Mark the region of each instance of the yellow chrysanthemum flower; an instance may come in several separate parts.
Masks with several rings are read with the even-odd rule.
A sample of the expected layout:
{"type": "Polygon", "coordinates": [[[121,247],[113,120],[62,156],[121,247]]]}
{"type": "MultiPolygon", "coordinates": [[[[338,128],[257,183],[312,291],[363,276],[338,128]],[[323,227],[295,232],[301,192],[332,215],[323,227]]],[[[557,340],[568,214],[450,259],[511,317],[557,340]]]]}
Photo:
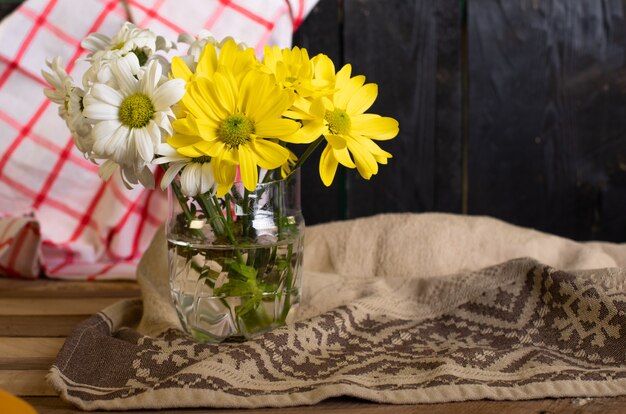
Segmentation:
{"type": "Polygon", "coordinates": [[[285,88],[295,91],[299,97],[319,96],[323,91],[321,90],[329,84],[322,84],[313,80],[313,66],[312,62],[309,58],[307,50],[296,46],[291,49],[281,49],[277,46],[271,47],[265,46],[263,64],[265,69],[276,76],[277,81],[285,88]]]}
{"type": "Polygon", "coordinates": [[[197,77],[188,87],[187,92],[182,100],[187,116],[172,123],[176,132],[167,142],[181,155],[193,158],[207,156],[211,157],[211,163],[215,180],[218,185],[217,193],[218,197],[225,195],[233,185],[236,173],[236,167],[239,166],[242,180],[246,189],[253,191],[258,183],[258,167],[270,170],[280,167],[286,163],[290,156],[290,151],[272,140],[295,133],[301,125],[297,122],[280,117],[292,104],[294,99],[293,93],[283,89],[276,82],[273,76],[256,70],[246,70],[245,76],[241,77],[226,65],[218,67],[211,77],[197,77]]]}
{"type": "Polygon", "coordinates": [[[315,59],[315,79],[334,83],[332,95],[311,100],[298,100],[287,114],[290,118],[300,120],[303,126],[297,133],[282,140],[294,143],[311,143],[322,134],[327,144],[321,156],[319,170],[322,181],[327,186],[331,185],[339,163],[348,168],[356,168],[363,178],[368,179],[378,173],[378,164],[385,164],[392,155],[379,147],[373,140],[388,140],[394,138],[399,132],[398,122],[392,118],[365,113],[375,101],[378,91],[377,84],[365,84],[365,76],[351,77],[351,65],[346,65],[338,72],[334,74],[334,66],[329,58],[319,54],[315,59]]]}

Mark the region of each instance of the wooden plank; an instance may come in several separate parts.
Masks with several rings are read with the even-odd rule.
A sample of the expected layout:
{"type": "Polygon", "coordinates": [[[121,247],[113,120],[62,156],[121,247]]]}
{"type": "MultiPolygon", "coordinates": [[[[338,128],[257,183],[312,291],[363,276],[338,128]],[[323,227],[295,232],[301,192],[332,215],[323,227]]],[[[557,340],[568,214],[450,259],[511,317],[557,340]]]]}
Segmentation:
{"type": "Polygon", "coordinates": [[[74,299],[43,299],[31,300],[2,298],[0,301],[0,315],[10,316],[13,315],[27,315],[31,316],[40,315],[91,315],[96,313],[119,300],[119,298],[96,298],[74,299]]]}
{"type": "MultiPolygon", "coordinates": [[[[333,61],[338,69],[342,61],[340,22],[341,7],[338,0],[320,0],[300,27],[293,35],[293,45],[306,48],[311,58],[320,53],[328,55],[333,61]]],[[[318,166],[322,148],[318,148],[304,164],[301,170],[302,191],[301,195],[303,215],[308,225],[331,221],[345,217],[345,208],[342,204],[342,194],[345,190],[345,177],[338,177],[330,188],[325,187],[320,179],[318,166]]],[[[293,151],[299,156],[304,152],[307,146],[296,146],[293,151]]]]}
{"type": "Polygon", "coordinates": [[[540,1],[474,0],[468,2],[469,72],[469,213],[487,214],[518,224],[578,239],[600,239],[619,242],[626,240],[626,123],[626,67],[623,62],[626,51],[626,3],[621,0],[598,2],[560,0],[540,1]]]}
{"type": "Polygon", "coordinates": [[[0,298],[73,298],[96,297],[112,297],[123,298],[136,297],[140,295],[140,290],[136,281],[70,281],[45,279],[29,280],[7,279],[0,279],[0,298]]]}
{"type": "Polygon", "coordinates": [[[65,337],[69,335],[77,324],[88,317],[85,315],[54,315],[32,316],[8,316],[0,315],[0,331],[4,337],[30,337],[34,336],[43,337],[65,337]]]}
{"type": "Polygon", "coordinates": [[[140,290],[138,284],[134,281],[70,281],[43,279],[33,280],[28,280],[8,279],[0,278],[0,298],[74,298],[97,297],[104,297],[127,298],[140,296],[140,290]]]}
{"type": "Polygon", "coordinates": [[[352,0],[345,2],[345,60],[353,64],[353,74],[365,74],[368,82],[379,84],[378,100],[368,112],[396,118],[400,124],[400,134],[393,140],[380,143],[381,147],[394,156],[369,182],[361,178],[354,169],[348,172],[348,217],[358,217],[384,212],[422,211],[433,210],[460,212],[462,195],[461,76],[460,68],[461,4],[458,0],[433,1],[429,0],[406,1],[402,0],[378,1],[352,0]]]}
{"type": "MultiPolygon", "coordinates": [[[[617,398],[600,398],[594,399],[582,398],[533,400],[527,401],[479,401],[452,403],[412,405],[400,405],[396,406],[379,404],[374,404],[359,400],[346,398],[336,398],[325,401],[313,406],[291,407],[282,408],[248,409],[243,410],[233,409],[224,410],[220,409],[204,409],[167,410],[172,414],[197,413],[226,414],[295,414],[303,412],[342,413],[355,414],[359,413],[378,414],[451,414],[471,413],[492,414],[564,413],[568,412],[585,413],[622,414],[626,407],[626,396],[617,398]]],[[[57,414],[73,414],[82,412],[58,398],[46,397],[29,397],[24,399],[42,414],[52,413],[57,414]]],[[[128,414],[139,414],[155,411],[124,411],[128,414]]],[[[93,411],[93,413],[107,413],[104,411],[93,411]]]]}
{"type": "Polygon", "coordinates": [[[49,386],[45,380],[45,377],[48,371],[46,370],[0,370],[0,388],[19,396],[55,396],[56,392],[49,386]]]}
{"type": "Polygon", "coordinates": [[[0,369],[25,370],[48,369],[52,364],[65,341],[65,338],[14,338],[0,337],[0,369]]]}

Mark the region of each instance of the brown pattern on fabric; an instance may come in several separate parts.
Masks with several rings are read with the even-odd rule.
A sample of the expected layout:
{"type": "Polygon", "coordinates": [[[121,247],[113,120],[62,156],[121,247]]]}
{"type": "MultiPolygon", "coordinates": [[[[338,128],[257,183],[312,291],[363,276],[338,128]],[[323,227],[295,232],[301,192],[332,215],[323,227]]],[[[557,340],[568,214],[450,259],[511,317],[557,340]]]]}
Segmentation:
{"type": "MultiPolygon", "coordinates": [[[[150,404],[130,399],[142,395],[159,395],[159,391],[176,391],[180,397],[166,406],[194,406],[187,394],[195,390],[205,390],[208,397],[195,405],[214,406],[276,406],[316,402],[337,393],[393,403],[430,402],[440,397],[428,397],[428,391],[450,386],[466,399],[497,398],[497,390],[508,389],[519,398],[558,396],[548,387],[523,394],[524,385],[564,384],[568,381],[594,384],[589,393],[612,395],[625,392],[626,366],[626,295],[601,281],[626,275],[605,274],[595,279],[557,270],[523,258],[477,272],[431,281],[429,297],[419,296],[423,285],[408,280],[390,284],[348,304],[244,343],[213,345],[195,343],[176,330],[170,329],[157,338],[143,337],[127,327],[111,333],[112,322],[102,313],[81,324],[68,340],[52,370],[53,385],[64,384],[68,399],[86,408],[119,408],[119,401],[128,401],[124,408],[147,408],[150,404]],[[437,310],[446,293],[468,296],[448,301],[454,306],[437,310]],[[462,288],[487,279],[486,288],[476,292],[462,288]],[[390,296],[388,286],[397,288],[390,296]]],[[[563,394],[580,395],[580,388],[559,390],[563,394]]]]}

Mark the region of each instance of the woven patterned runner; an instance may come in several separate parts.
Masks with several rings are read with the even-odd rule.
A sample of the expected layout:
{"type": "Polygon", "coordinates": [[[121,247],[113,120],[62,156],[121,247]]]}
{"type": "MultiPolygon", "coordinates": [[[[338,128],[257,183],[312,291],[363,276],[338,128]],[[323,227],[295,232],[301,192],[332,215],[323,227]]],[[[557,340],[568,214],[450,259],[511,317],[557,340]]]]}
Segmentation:
{"type": "Polygon", "coordinates": [[[135,328],[142,317],[142,301],[122,301],[81,324],[69,338],[52,369],[49,379],[63,397],[85,409],[114,409],[196,407],[254,407],[311,404],[333,396],[347,395],[385,403],[419,403],[484,399],[521,399],[574,396],[609,396],[626,394],[626,269],[611,268],[589,271],[561,271],[532,259],[516,259],[475,271],[462,271],[449,276],[363,278],[308,271],[303,319],[293,325],[276,330],[241,344],[206,345],[192,342],[176,329],[176,318],[166,304],[166,279],[146,276],[164,263],[156,259],[163,239],[157,239],[148,253],[140,275],[146,309],[166,309],[161,313],[153,311],[135,328]],[[153,329],[152,336],[140,334],[153,329]]]}

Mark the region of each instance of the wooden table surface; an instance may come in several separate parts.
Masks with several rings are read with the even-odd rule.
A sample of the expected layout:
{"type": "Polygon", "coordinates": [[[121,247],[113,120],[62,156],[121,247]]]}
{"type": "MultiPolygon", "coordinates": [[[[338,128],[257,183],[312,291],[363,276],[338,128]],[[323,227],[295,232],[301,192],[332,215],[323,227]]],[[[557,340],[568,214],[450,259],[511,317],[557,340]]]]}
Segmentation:
{"type": "MultiPolygon", "coordinates": [[[[123,298],[138,297],[140,293],[136,282],[75,282],[44,280],[28,281],[0,278],[0,388],[22,397],[41,413],[75,413],[80,411],[57,397],[55,391],[45,382],[45,376],[63,342],[75,325],[90,315],[123,298]]],[[[164,412],[181,413],[195,413],[204,412],[233,414],[322,412],[333,413],[392,413],[396,414],[413,413],[437,414],[442,413],[492,413],[496,414],[535,413],[626,413],[626,401],[626,397],[590,399],[586,398],[533,400],[513,402],[505,401],[481,401],[454,403],[395,406],[370,403],[359,399],[337,398],[325,401],[315,406],[274,409],[242,410],[173,410],[164,412]]]]}

